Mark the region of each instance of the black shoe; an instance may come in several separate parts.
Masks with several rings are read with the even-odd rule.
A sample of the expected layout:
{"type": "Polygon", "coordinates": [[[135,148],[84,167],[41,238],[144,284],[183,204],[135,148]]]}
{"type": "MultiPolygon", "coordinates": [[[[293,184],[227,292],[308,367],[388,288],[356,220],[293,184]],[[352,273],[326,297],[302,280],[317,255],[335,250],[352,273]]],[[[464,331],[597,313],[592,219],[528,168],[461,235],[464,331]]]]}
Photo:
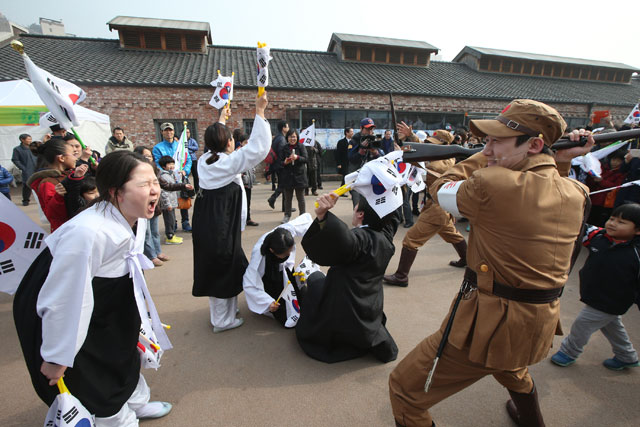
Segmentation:
{"type": "Polygon", "coordinates": [[[405,223],[403,227],[406,228],[410,228],[415,224],[413,223],[405,223]]]}
{"type": "Polygon", "coordinates": [[[273,209],[275,209],[275,199],[271,198],[270,198],[266,201],[268,201],[268,205],[273,209]]]}
{"type": "Polygon", "coordinates": [[[22,201],[22,206],[27,206],[29,205],[29,201],[22,201]]]}
{"type": "Polygon", "coordinates": [[[251,220],[248,220],[246,223],[247,226],[259,226],[259,223],[257,223],[251,220]]]}
{"type": "Polygon", "coordinates": [[[323,190],[323,186],[318,186],[318,189],[323,190]]]}
{"type": "Polygon", "coordinates": [[[420,214],[420,210],[417,208],[415,208],[412,210],[412,214],[416,216],[419,216],[420,214]]]}
{"type": "Polygon", "coordinates": [[[312,192],[313,197],[314,196],[318,196],[318,193],[316,192],[312,192]]]}

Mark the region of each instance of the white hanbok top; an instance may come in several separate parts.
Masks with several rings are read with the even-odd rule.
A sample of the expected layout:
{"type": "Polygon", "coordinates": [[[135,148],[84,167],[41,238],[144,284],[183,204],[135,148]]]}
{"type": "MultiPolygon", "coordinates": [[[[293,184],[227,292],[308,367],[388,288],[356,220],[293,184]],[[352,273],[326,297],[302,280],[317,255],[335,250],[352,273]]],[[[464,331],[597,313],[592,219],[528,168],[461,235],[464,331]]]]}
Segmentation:
{"type": "MultiPolygon", "coordinates": [[[[87,209],[65,223],[45,239],[53,257],[48,276],[39,294],[37,302],[37,313],[42,319],[42,338],[41,355],[45,361],[72,368],[75,357],[85,341],[94,305],[92,281],[94,277],[117,278],[130,274],[134,280],[134,287],[144,287],[144,299],[148,294],[142,275],[140,268],[150,268],[154,266],[141,260],[146,229],[146,219],[138,219],[136,236],[127,221],[115,206],[108,202],[101,202],[87,209]]],[[[157,314],[149,295],[149,300],[145,302],[145,315],[147,307],[152,316],[157,314]]],[[[141,312],[141,298],[136,294],[136,301],[141,312]]],[[[134,293],[142,295],[142,290],[135,289],[134,293]]]]}
{"type": "Polygon", "coordinates": [[[205,162],[212,156],[211,152],[204,153],[198,160],[197,168],[200,188],[210,190],[221,188],[233,182],[240,186],[242,193],[241,231],[245,229],[247,213],[247,201],[241,174],[264,160],[268,154],[271,146],[271,131],[269,122],[256,114],[250,137],[246,145],[230,153],[218,153],[218,160],[210,165],[205,162]]]}
{"type": "MultiPolygon", "coordinates": [[[[259,314],[266,314],[274,300],[265,290],[262,278],[264,274],[266,261],[265,257],[261,254],[260,249],[267,235],[278,228],[284,228],[290,231],[293,237],[303,236],[314,220],[308,212],[287,223],[280,225],[267,233],[262,235],[252,250],[251,259],[243,277],[243,287],[247,303],[250,310],[259,314]]],[[[293,269],[295,262],[295,245],[287,260],[280,264],[280,270],[283,275],[283,285],[286,285],[288,279],[286,273],[285,268],[293,269]]]]}

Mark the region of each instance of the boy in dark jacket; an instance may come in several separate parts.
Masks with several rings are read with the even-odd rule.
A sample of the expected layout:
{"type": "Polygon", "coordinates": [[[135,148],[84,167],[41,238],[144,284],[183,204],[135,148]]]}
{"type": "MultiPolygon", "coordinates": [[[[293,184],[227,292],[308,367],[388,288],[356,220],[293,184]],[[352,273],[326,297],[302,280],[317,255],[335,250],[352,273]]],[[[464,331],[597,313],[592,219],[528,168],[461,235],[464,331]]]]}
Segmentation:
{"type": "Polygon", "coordinates": [[[598,330],[603,333],[612,346],[614,357],[604,361],[603,366],[618,371],[628,368],[640,366],[637,353],[630,341],[621,319],[634,302],[640,306],[640,204],[631,203],[619,206],[615,209],[603,228],[592,226],[588,227],[583,238],[583,245],[589,249],[590,253],[580,273],[580,298],[586,305],[573,323],[570,334],[564,339],[558,352],[552,356],[551,361],[558,366],[570,366],[579,357],[592,334],[598,330]]]}

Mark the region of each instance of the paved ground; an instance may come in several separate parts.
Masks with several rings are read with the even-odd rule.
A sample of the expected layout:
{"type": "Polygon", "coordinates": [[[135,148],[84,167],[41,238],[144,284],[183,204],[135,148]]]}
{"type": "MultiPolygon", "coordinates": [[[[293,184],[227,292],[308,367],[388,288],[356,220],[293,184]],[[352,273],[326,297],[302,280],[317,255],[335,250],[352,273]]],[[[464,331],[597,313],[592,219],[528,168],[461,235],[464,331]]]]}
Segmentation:
{"type": "MultiPolygon", "coordinates": [[[[371,357],[329,365],[308,358],[297,345],[293,331],[281,328],[274,320],[250,313],[241,294],[239,307],[246,323],[240,329],[213,335],[209,320],[207,299],[192,297],[191,236],[180,232],[185,239],[184,245],[164,247],[173,260],[147,274],[148,283],[163,322],[173,325],[169,335],[176,349],[166,353],[160,371],[144,371],[154,398],[174,403],[174,411],[164,419],[143,423],[149,426],[393,426],[386,379],[398,361],[382,365],[371,357]]],[[[602,360],[611,356],[610,349],[602,334],[595,334],[579,362],[568,368],[559,368],[546,360],[530,368],[539,390],[542,409],[548,426],[635,426],[639,417],[640,368],[615,374],[601,366],[602,360]]],[[[388,328],[398,343],[400,360],[423,338],[438,328],[461,281],[462,271],[446,264],[456,256],[453,248],[437,237],[420,250],[412,270],[409,288],[385,287],[385,309],[388,319],[388,328]]],[[[1,426],[34,426],[42,424],[47,409],[32,389],[19,347],[12,320],[12,297],[0,293],[0,375],[2,379],[0,421],[1,426]]],[[[432,412],[438,426],[512,426],[504,408],[508,393],[490,376],[434,407],[432,412]]],[[[271,186],[259,185],[254,190],[253,217],[260,227],[249,227],[243,236],[243,246],[247,254],[261,234],[276,226],[283,217],[270,209],[265,201],[271,186]]],[[[580,309],[576,268],[562,297],[562,325],[567,332],[580,309]]],[[[640,313],[635,305],[623,319],[633,342],[640,348],[640,313]]],[[[342,198],[334,211],[344,220],[350,221],[351,201],[342,198]]],[[[394,240],[398,248],[406,230],[401,227],[394,240]]],[[[401,251],[397,248],[388,270],[395,268],[401,251]]],[[[34,204],[22,209],[37,221],[34,204]]],[[[307,197],[307,207],[311,211],[314,198],[307,197]]],[[[332,189],[336,183],[327,183],[325,188],[332,189]]],[[[553,344],[556,349],[560,341],[558,336],[553,344]]],[[[577,267],[584,262],[584,250],[577,267]]],[[[14,201],[21,199],[15,191],[14,201]]]]}

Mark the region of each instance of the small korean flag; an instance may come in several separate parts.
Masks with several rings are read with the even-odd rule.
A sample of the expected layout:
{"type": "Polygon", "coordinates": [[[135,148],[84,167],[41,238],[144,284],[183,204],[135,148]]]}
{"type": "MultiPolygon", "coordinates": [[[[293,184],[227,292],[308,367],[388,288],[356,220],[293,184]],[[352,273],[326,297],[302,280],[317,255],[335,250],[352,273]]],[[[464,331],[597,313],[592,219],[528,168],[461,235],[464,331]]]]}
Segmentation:
{"type": "Polygon", "coordinates": [[[312,125],[305,129],[300,133],[300,138],[299,142],[306,146],[314,146],[316,137],[315,127],[315,123],[312,124],[312,125]]]}
{"type": "Polygon", "coordinates": [[[58,382],[58,386],[60,393],[55,399],[48,412],[44,423],[44,427],[96,427],[94,416],[90,414],[88,410],[81,404],[79,400],[72,396],[66,387],[62,378],[58,382]]]}

